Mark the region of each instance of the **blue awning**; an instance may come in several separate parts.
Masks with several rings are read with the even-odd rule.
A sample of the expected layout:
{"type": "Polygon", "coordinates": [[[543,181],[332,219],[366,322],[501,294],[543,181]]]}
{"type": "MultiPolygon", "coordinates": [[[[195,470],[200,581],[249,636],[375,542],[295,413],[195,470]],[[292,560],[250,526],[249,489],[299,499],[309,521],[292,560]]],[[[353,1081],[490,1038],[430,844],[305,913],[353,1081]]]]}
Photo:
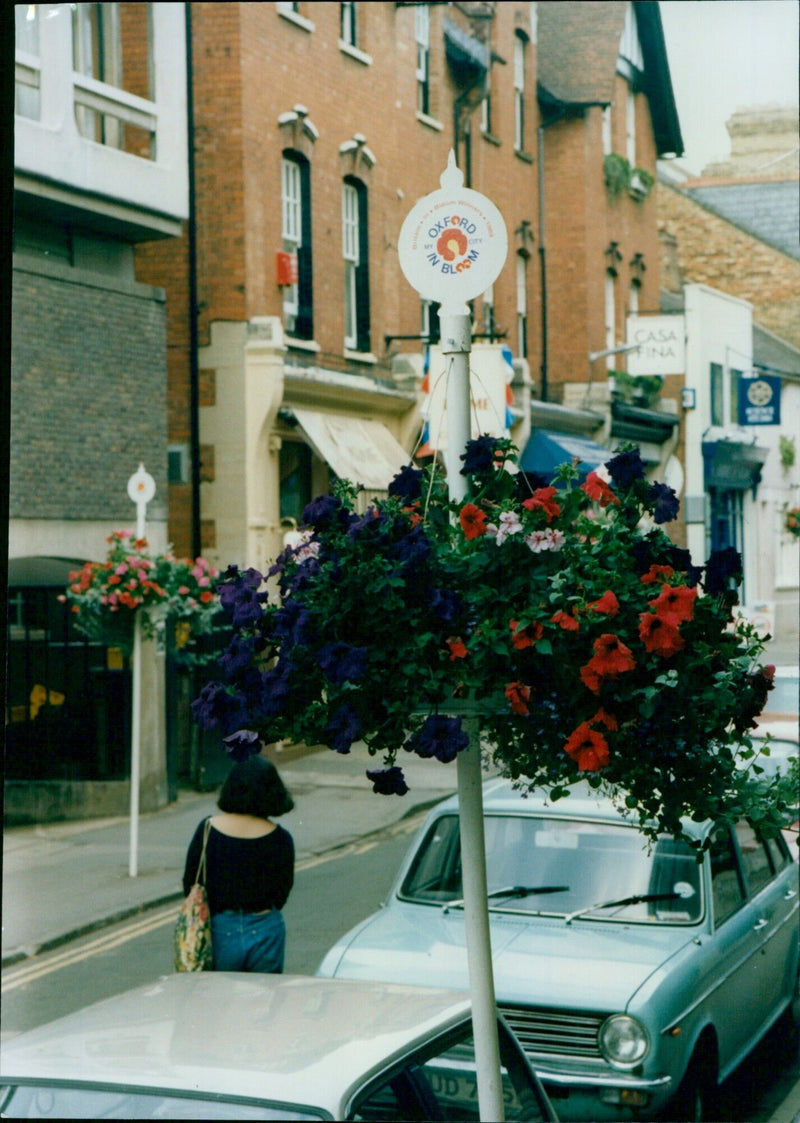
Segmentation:
{"type": "Polygon", "coordinates": [[[536,472],[551,477],[562,463],[572,462],[577,458],[577,467],[581,478],[613,457],[614,453],[589,438],[567,433],[534,429],[520,459],[520,470],[530,473],[536,472]]]}

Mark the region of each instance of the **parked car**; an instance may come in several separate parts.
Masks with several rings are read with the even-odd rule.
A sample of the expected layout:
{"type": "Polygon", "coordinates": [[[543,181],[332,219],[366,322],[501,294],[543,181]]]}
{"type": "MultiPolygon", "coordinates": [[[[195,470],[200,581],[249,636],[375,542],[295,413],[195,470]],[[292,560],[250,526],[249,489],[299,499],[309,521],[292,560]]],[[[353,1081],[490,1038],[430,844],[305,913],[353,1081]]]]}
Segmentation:
{"type": "MultiPolygon", "coordinates": [[[[570,796],[552,803],[545,795],[522,796],[509,781],[495,780],[485,784],[484,805],[491,936],[498,1006],[525,1048],[561,1120],[700,1119],[717,1083],[727,1077],[780,1016],[798,1017],[798,872],[782,838],[762,842],[745,822],[732,830],[686,822],[692,838],[714,840],[701,863],[688,843],[664,836],[650,851],[643,836],[611,804],[587,786],[577,785],[570,796]]],[[[343,978],[430,983],[459,988],[468,987],[457,797],[432,810],[404,861],[384,908],[347,933],[324,958],[318,974],[343,978]]]]}
{"type": "MultiPolygon", "coordinates": [[[[174,975],[98,1003],[13,1039],[0,1050],[0,1112],[3,1118],[115,1118],[335,1120],[478,1120],[478,1111],[469,999],[463,994],[428,988],[315,979],[310,977],[210,972],[174,975]]],[[[501,1017],[499,1027],[504,1096],[508,1120],[557,1120],[518,1042],[501,1017]]]]}
{"type": "MultiPolygon", "coordinates": [[[[760,752],[755,761],[767,779],[779,775],[788,775],[794,762],[795,769],[800,758],[800,737],[797,718],[793,721],[760,721],[758,727],[750,733],[754,748],[760,752]],[[767,747],[769,751],[767,755],[762,755],[767,747]]],[[[783,833],[795,862],[800,859],[800,791],[795,784],[797,798],[783,833]]]]}

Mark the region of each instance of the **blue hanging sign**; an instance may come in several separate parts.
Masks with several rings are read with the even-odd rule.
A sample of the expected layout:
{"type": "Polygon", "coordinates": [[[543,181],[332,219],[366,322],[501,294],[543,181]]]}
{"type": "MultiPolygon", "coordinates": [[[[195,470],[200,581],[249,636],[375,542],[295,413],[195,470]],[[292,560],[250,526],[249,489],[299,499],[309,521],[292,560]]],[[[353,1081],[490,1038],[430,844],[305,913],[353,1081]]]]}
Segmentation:
{"type": "Polygon", "coordinates": [[[743,376],[739,382],[738,422],[740,426],[757,425],[780,425],[780,402],[781,380],[778,376],[762,374],[743,376]]]}

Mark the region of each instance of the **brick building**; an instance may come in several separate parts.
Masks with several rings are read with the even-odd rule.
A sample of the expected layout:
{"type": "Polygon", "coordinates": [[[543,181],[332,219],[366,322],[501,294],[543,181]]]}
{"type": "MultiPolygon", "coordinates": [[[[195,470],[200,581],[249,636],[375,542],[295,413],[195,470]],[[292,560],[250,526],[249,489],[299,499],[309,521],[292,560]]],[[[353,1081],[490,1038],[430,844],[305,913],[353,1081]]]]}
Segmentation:
{"type": "Polygon", "coordinates": [[[798,466],[800,375],[800,217],[798,202],[800,179],[796,108],[764,107],[737,111],[727,124],[731,140],[731,158],[706,167],[698,178],[664,170],[657,189],[663,309],[686,316],[687,353],[686,384],[697,406],[685,415],[684,431],[688,446],[683,458],[690,520],[689,545],[697,552],[732,544],[744,555],[744,595],[746,606],[771,622],[775,660],[797,661],[799,619],[797,539],[787,529],[786,512],[800,504],[800,470],[798,466]],[[739,402],[747,384],[770,388],[778,405],[775,422],[750,425],[739,402]]]}
{"type": "MultiPolygon", "coordinates": [[[[169,289],[170,536],[180,551],[201,548],[217,561],[263,565],[280,550],[284,534],[311,495],[327,487],[329,472],[357,473],[375,495],[419,442],[424,345],[431,342],[430,369],[436,366],[436,307],[423,306],[398,269],[397,240],[402,221],[416,200],[436,188],[452,147],[469,186],[491,198],[503,214],[509,234],[509,257],[493,288],[473,302],[474,365],[490,364],[502,346],[510,350],[513,372],[512,435],[524,450],[539,429],[582,436],[599,456],[623,436],[610,423],[607,370],[624,366],[624,356],[590,362],[593,352],[618,349],[630,303],[658,307],[658,252],[652,184],[656,157],[682,150],[657,5],[620,2],[535,4],[516,2],[498,4],[191,4],[193,208],[184,242],[138,248],[137,274],[169,289]],[[609,169],[615,162],[625,181],[611,184],[609,169]]],[[[665,464],[674,443],[677,412],[668,408],[627,422],[648,436],[654,467],[665,464]]]]}
{"type": "MultiPolygon", "coordinates": [[[[130,691],[128,671],[119,651],[86,640],[74,628],[58,598],[72,569],[106,556],[106,536],[136,519],[126,483],[142,461],[155,480],[158,494],[148,510],[148,536],[157,550],[167,543],[166,323],[164,289],[139,281],[134,269],[134,246],[139,242],[176,236],[187,213],[186,115],[182,4],[16,5],[15,52],[14,216],[9,475],[9,612],[6,714],[6,816],[21,819],[120,813],[129,801],[130,691]]],[[[142,806],[150,809],[168,800],[164,728],[164,662],[151,647],[142,674],[143,707],[142,806]]]]}

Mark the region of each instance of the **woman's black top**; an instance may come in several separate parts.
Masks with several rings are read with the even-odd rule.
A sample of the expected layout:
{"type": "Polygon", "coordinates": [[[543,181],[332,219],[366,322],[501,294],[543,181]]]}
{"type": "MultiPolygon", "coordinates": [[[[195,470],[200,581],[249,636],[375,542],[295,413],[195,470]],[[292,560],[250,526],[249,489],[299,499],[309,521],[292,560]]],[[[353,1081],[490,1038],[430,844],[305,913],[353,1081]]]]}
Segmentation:
{"type": "MultiPolygon", "coordinates": [[[[211,915],[225,911],[260,912],[271,908],[282,909],[293,885],[294,869],[294,847],[291,834],[279,825],[271,832],[258,838],[239,838],[230,836],[212,827],[209,833],[206,855],[206,873],[205,882],[211,915]]],[[[195,881],[201,853],[205,819],[197,827],[189,846],[183,880],[183,892],[187,895],[195,881]]]]}

